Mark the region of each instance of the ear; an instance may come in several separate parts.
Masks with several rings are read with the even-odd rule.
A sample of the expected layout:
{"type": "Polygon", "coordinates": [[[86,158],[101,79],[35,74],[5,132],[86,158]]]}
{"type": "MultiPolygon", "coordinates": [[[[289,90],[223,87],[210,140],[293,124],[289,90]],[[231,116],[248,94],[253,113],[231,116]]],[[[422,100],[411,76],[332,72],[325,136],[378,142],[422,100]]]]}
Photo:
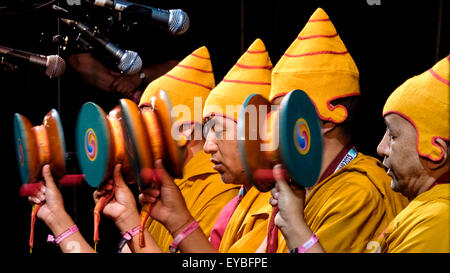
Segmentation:
{"type": "Polygon", "coordinates": [[[440,168],[447,164],[449,164],[449,160],[448,156],[449,152],[449,147],[447,143],[442,139],[438,138],[436,138],[435,143],[438,144],[443,152],[443,156],[442,156],[441,160],[437,161],[437,162],[429,160],[426,160],[426,166],[430,169],[435,170],[440,168]]]}
{"type": "Polygon", "coordinates": [[[324,135],[330,132],[335,128],[336,128],[336,124],[332,122],[328,121],[322,121],[321,119],[321,129],[322,135],[324,135]]]}

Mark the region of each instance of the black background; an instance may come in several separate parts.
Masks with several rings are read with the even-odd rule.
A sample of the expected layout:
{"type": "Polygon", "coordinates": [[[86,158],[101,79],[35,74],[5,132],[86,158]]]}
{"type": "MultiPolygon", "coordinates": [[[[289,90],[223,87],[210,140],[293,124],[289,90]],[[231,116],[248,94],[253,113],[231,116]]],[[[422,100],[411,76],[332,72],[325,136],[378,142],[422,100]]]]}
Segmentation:
{"type": "MultiPolygon", "coordinates": [[[[125,48],[139,48],[139,53],[145,56],[144,63],[153,63],[172,57],[182,58],[197,48],[204,45],[209,49],[217,84],[246,49],[257,38],[261,38],[265,44],[274,65],[298,34],[317,7],[321,7],[326,11],[359,68],[363,108],[357,120],[359,128],[355,136],[356,147],[363,153],[376,156],[376,147],[384,132],[384,125],[381,115],[383,104],[390,93],[405,80],[428,69],[435,63],[450,53],[450,1],[427,0],[419,1],[394,1],[380,0],[380,5],[370,5],[371,0],[339,1],[335,0],[325,1],[310,0],[296,1],[259,1],[253,0],[237,1],[168,1],[140,1],[150,6],[167,9],[179,7],[189,14],[191,25],[189,31],[181,37],[170,37],[159,31],[135,31],[133,40],[117,38],[117,43],[125,48]]],[[[49,79],[38,67],[21,62],[18,70],[11,72],[0,71],[0,85],[4,138],[4,156],[2,163],[2,227],[6,229],[3,234],[10,253],[28,255],[29,224],[31,207],[26,198],[17,196],[21,183],[17,167],[13,135],[13,113],[24,114],[34,125],[40,124],[46,113],[53,108],[59,111],[63,124],[68,152],[74,150],[73,135],[77,114],[82,104],[92,100],[109,112],[120,97],[91,89],[70,69],[59,79],[49,79]]],[[[14,1],[0,1],[0,45],[46,55],[57,54],[57,48],[41,36],[58,34],[58,19],[47,6],[34,11],[30,9],[46,1],[14,1]]],[[[92,212],[94,205],[92,198],[93,189],[85,185],[78,188],[62,188],[67,211],[72,215],[87,240],[92,241],[92,212]]],[[[120,235],[109,220],[103,217],[100,232],[99,253],[113,253],[120,235]]],[[[34,253],[58,253],[58,249],[45,243],[48,231],[44,224],[37,220],[34,253]]],[[[77,167],[75,163],[70,171],[77,172],[77,167]]],[[[83,2],[80,9],[89,8],[83,2]]],[[[66,1],[57,1],[64,7],[66,1]]],[[[112,37],[121,35],[111,33],[112,37]]],[[[64,29],[60,26],[60,34],[64,29]]]]}

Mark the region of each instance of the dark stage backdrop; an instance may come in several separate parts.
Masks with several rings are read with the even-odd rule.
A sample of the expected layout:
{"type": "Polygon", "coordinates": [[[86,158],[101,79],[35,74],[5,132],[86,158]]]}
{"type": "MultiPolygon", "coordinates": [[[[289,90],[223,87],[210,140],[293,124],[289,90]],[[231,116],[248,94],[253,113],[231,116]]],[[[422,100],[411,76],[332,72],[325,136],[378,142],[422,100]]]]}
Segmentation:
{"type": "MultiPolygon", "coordinates": [[[[145,56],[144,63],[154,63],[175,57],[181,59],[198,47],[206,45],[210,53],[217,84],[246,49],[257,38],[261,38],[268,49],[272,61],[274,65],[296,37],[316,8],[321,7],[327,12],[359,69],[363,106],[357,120],[358,129],[355,133],[355,142],[360,152],[376,156],[376,147],[384,132],[384,125],[381,115],[383,104],[390,93],[407,79],[428,69],[436,62],[450,53],[450,1],[426,0],[418,1],[359,0],[349,1],[330,0],[276,1],[236,0],[232,1],[140,1],[151,6],[168,9],[181,8],[189,14],[192,26],[183,37],[170,37],[157,30],[140,30],[126,34],[110,33],[124,49],[139,48],[139,53],[145,56]]],[[[59,79],[50,79],[37,67],[21,62],[19,68],[11,72],[0,71],[0,88],[3,107],[4,157],[2,163],[2,215],[1,226],[6,229],[3,234],[10,252],[24,255],[28,254],[28,240],[31,207],[26,198],[17,196],[21,183],[16,164],[13,134],[13,114],[17,112],[29,118],[33,125],[40,124],[45,114],[53,108],[59,111],[66,136],[66,143],[69,153],[74,151],[74,131],[77,114],[82,104],[88,101],[94,101],[108,111],[117,103],[118,96],[99,92],[86,84],[68,67],[65,74],[59,79]]],[[[0,45],[46,55],[57,54],[58,48],[48,40],[59,32],[63,36],[66,31],[48,5],[38,8],[45,0],[37,1],[14,0],[0,2],[0,45]]],[[[85,185],[78,188],[62,188],[67,211],[72,215],[86,239],[92,242],[93,210],[92,189],[85,185]]],[[[100,232],[99,252],[109,253],[115,251],[120,235],[112,223],[103,216],[100,232]]],[[[57,253],[59,249],[46,243],[48,229],[38,219],[36,226],[34,253],[57,253]]],[[[54,1],[74,13],[88,10],[87,4],[82,1],[79,7],[68,6],[69,0],[54,1]]],[[[74,161],[68,172],[78,172],[78,166],[74,161]]],[[[62,57],[67,57],[65,52],[61,52],[62,57]]]]}

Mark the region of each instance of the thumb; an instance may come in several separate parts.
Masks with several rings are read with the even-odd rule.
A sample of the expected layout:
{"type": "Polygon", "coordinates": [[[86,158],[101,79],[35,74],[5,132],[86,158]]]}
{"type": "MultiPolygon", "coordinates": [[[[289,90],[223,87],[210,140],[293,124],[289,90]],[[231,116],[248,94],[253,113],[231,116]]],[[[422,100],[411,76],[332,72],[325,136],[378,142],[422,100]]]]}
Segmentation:
{"type": "Polygon", "coordinates": [[[275,184],[276,189],[280,192],[284,192],[289,189],[289,186],[287,182],[284,177],[284,171],[281,165],[282,164],[278,164],[274,166],[273,170],[273,174],[276,181],[276,186],[275,184]]]}
{"type": "Polygon", "coordinates": [[[58,188],[57,187],[54,181],[53,177],[51,173],[50,165],[49,164],[45,164],[42,170],[42,174],[45,182],[45,186],[52,190],[56,188],[58,188]]]}
{"type": "Polygon", "coordinates": [[[113,174],[113,178],[115,187],[120,188],[126,186],[125,182],[122,175],[121,170],[122,165],[120,164],[116,164],[114,167],[113,174]]]}
{"type": "Polygon", "coordinates": [[[162,163],[162,161],[163,160],[159,159],[155,161],[155,168],[158,182],[162,183],[161,184],[166,186],[171,184],[172,182],[172,180],[170,176],[165,169],[162,163]]]}

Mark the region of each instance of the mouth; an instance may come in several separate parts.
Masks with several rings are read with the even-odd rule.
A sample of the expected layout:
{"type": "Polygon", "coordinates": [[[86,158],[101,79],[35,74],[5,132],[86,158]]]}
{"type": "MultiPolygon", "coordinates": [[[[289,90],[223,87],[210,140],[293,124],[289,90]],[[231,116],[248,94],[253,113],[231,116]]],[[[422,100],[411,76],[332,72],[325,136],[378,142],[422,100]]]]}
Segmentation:
{"type": "Polygon", "coordinates": [[[212,158],[210,160],[214,165],[213,164],[213,169],[219,172],[223,172],[224,170],[223,171],[224,166],[223,168],[223,163],[219,161],[212,158]]]}
{"type": "Polygon", "coordinates": [[[388,163],[386,158],[385,157],[382,163],[385,170],[389,176],[392,176],[393,171],[392,170],[390,164],[388,163]]]}
{"type": "Polygon", "coordinates": [[[387,173],[387,175],[394,179],[396,178],[394,171],[390,168],[388,168],[387,173]]]}

